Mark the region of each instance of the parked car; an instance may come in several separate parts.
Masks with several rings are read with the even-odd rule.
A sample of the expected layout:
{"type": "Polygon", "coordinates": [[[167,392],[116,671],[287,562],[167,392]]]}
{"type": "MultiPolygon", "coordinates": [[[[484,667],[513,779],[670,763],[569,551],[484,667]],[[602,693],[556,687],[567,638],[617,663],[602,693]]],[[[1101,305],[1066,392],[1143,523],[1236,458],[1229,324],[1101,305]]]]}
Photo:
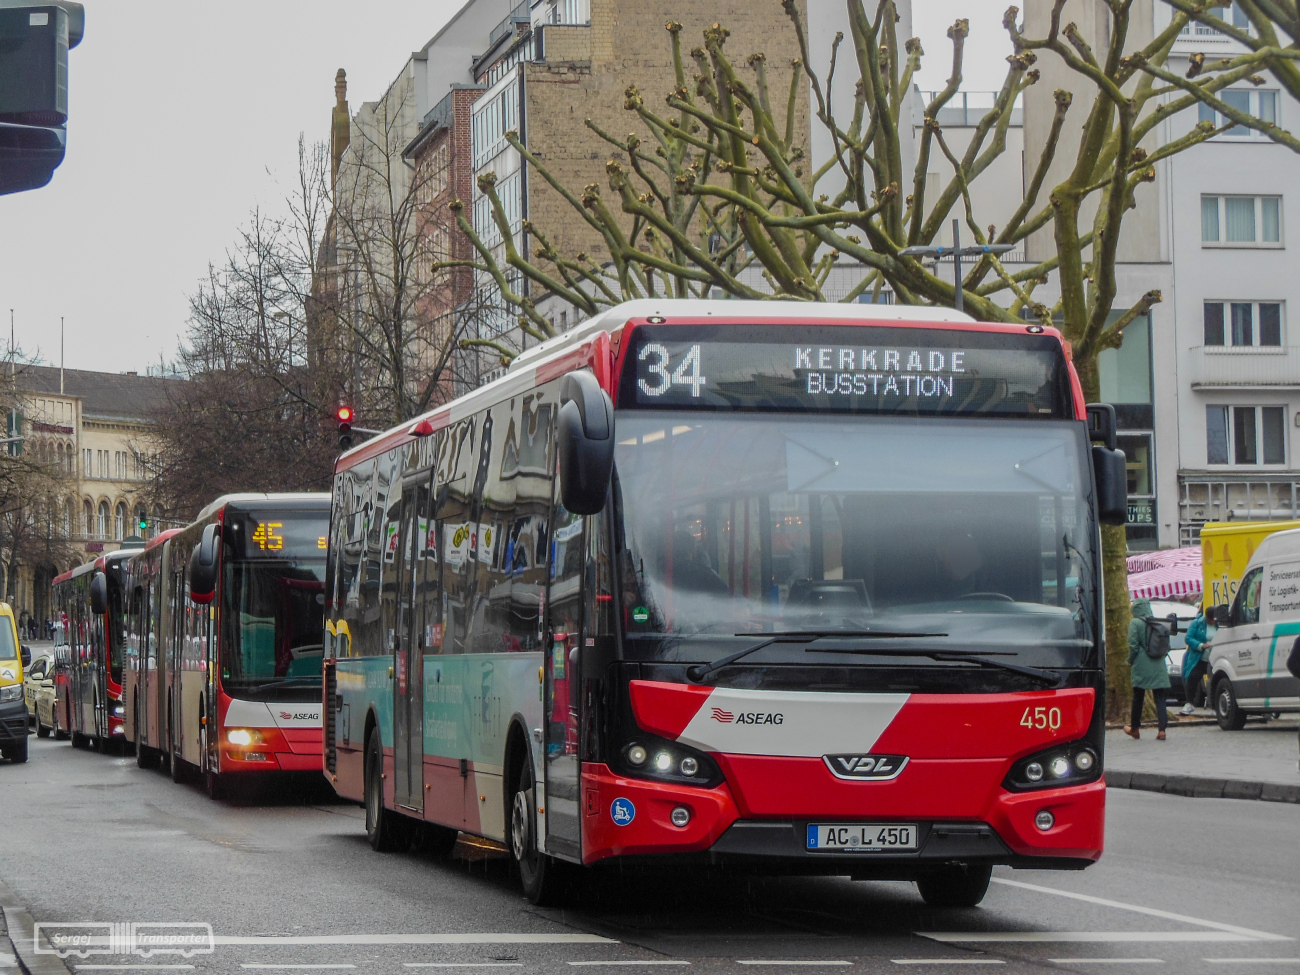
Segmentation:
{"type": "Polygon", "coordinates": [[[1177,620],[1177,632],[1170,635],[1170,652],[1165,656],[1171,685],[1167,695],[1167,700],[1172,703],[1184,703],[1187,699],[1183,678],[1182,665],[1186,647],[1186,630],[1197,614],[1197,606],[1175,601],[1153,600],[1151,604],[1153,617],[1163,619],[1173,615],[1177,620]]]}
{"type": "Polygon", "coordinates": [[[1242,729],[1249,714],[1300,712],[1300,682],[1287,671],[1286,663],[1300,632],[1300,528],[1274,533],[1265,538],[1251,556],[1231,604],[1215,606],[1213,611],[1218,628],[1210,655],[1211,699],[1220,727],[1228,731],[1242,729]]]}
{"type": "Polygon", "coordinates": [[[21,645],[12,607],[0,602],[0,755],[19,764],[28,760],[28,725],[23,697],[24,689],[24,671],[31,659],[30,649],[21,645]]]}
{"type": "Polygon", "coordinates": [[[38,689],[48,672],[53,659],[49,653],[43,653],[34,658],[30,666],[25,669],[23,685],[23,697],[27,712],[29,726],[34,727],[36,723],[36,700],[38,689]]]}
{"type": "Polygon", "coordinates": [[[47,738],[52,734],[57,739],[67,739],[70,735],[70,725],[68,688],[70,673],[70,661],[67,647],[60,647],[55,650],[51,664],[36,689],[36,732],[38,737],[47,738]]]}

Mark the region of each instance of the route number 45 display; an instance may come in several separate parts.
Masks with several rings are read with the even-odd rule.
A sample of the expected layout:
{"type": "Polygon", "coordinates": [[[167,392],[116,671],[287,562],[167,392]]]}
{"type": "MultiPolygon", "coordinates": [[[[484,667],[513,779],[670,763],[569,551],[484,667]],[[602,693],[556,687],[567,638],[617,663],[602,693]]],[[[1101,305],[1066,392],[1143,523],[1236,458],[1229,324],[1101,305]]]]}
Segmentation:
{"type": "Polygon", "coordinates": [[[708,380],[701,373],[701,349],[699,344],[692,345],[676,368],[670,371],[671,362],[668,349],[660,343],[649,343],[642,348],[638,357],[651,376],[637,379],[643,393],[651,397],[665,395],[673,385],[690,385],[692,397],[699,397],[708,380]]]}
{"type": "Polygon", "coordinates": [[[1040,706],[1031,708],[1027,706],[1018,724],[1025,727],[1033,729],[1049,729],[1054,731],[1060,728],[1062,721],[1061,710],[1056,707],[1049,708],[1040,706]]]}

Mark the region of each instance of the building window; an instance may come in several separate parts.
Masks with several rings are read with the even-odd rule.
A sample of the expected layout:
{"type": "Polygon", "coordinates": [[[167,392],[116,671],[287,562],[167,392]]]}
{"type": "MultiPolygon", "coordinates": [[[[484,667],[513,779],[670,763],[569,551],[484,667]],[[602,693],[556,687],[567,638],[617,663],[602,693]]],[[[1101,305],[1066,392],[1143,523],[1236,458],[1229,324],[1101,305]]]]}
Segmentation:
{"type": "Polygon", "coordinates": [[[107,538],[108,536],[110,517],[109,504],[105,501],[100,501],[98,508],[98,514],[96,530],[97,537],[102,538],[107,538]]]}
{"type": "Polygon", "coordinates": [[[1277,196],[1201,196],[1202,241],[1206,243],[1229,246],[1258,246],[1281,245],[1281,198],[1277,196]]]}
{"type": "Polygon", "coordinates": [[[1247,346],[1278,347],[1282,345],[1281,304],[1276,302],[1232,302],[1212,301],[1204,303],[1204,342],[1206,346],[1247,346]]]}
{"type": "Polygon", "coordinates": [[[1262,464],[1279,465],[1286,463],[1285,451],[1286,409],[1280,406],[1232,406],[1212,405],[1206,407],[1207,463],[1218,465],[1249,466],[1262,464]]]}
{"type": "Polygon", "coordinates": [[[471,128],[473,168],[477,170],[506,146],[505,132],[519,130],[519,113],[520,89],[518,84],[506,84],[503,90],[481,105],[475,105],[471,128]]]}
{"type": "Polygon", "coordinates": [[[115,516],[115,538],[119,540],[123,539],[127,533],[126,521],[127,515],[127,508],[124,502],[119,502],[116,507],[115,516]]]}
{"type": "MultiPolygon", "coordinates": [[[[1278,123],[1278,93],[1273,90],[1224,89],[1218,95],[1219,99],[1230,107],[1244,114],[1252,116],[1266,123],[1278,123]]],[[[1231,120],[1215,111],[1211,106],[1200,103],[1198,121],[1207,121],[1216,127],[1233,124],[1231,120]]],[[[1223,138],[1249,138],[1268,139],[1267,135],[1250,128],[1239,128],[1234,126],[1223,138]]]]}
{"type": "Polygon", "coordinates": [[[88,537],[92,535],[94,530],[93,517],[93,508],[90,500],[83,500],[83,518],[82,527],[84,535],[88,537]]]}

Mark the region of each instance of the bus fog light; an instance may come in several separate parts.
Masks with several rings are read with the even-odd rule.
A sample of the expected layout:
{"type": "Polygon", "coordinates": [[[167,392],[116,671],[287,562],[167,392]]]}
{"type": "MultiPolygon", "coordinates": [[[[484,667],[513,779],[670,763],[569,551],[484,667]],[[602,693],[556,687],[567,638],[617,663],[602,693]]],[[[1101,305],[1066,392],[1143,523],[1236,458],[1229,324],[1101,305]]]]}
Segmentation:
{"type": "Polygon", "coordinates": [[[1025,775],[1028,780],[1032,782],[1038,782],[1043,778],[1044,770],[1041,764],[1037,762],[1031,762],[1025,768],[1025,775]]]}
{"type": "Polygon", "coordinates": [[[1062,778],[1067,776],[1070,772],[1070,761],[1064,756],[1059,756],[1051,760],[1050,767],[1052,775],[1057,778],[1062,778]]]}
{"type": "Polygon", "coordinates": [[[685,776],[695,776],[698,772],[699,768],[698,761],[694,758],[689,756],[682,759],[679,766],[680,773],[685,776]]]}
{"type": "Polygon", "coordinates": [[[670,815],[671,822],[675,827],[684,828],[690,822],[691,816],[690,810],[683,806],[678,806],[673,809],[670,815]]]}
{"type": "Polygon", "coordinates": [[[1082,772],[1087,772],[1091,770],[1095,762],[1095,757],[1091,751],[1083,751],[1075,756],[1074,763],[1078,770],[1082,772]]]}
{"type": "Polygon", "coordinates": [[[266,754],[259,752],[248,752],[242,757],[247,761],[266,761],[266,754]]]}
{"type": "Polygon", "coordinates": [[[669,772],[674,764],[672,755],[665,751],[656,754],[654,761],[654,766],[657,771],[662,772],[669,772]]]}
{"type": "Polygon", "coordinates": [[[634,766],[639,766],[644,765],[648,757],[646,749],[638,744],[630,747],[626,753],[628,762],[634,766]]]}
{"type": "Polygon", "coordinates": [[[1035,817],[1035,824],[1037,828],[1045,832],[1053,828],[1055,821],[1054,816],[1049,810],[1040,810],[1035,817]]]}

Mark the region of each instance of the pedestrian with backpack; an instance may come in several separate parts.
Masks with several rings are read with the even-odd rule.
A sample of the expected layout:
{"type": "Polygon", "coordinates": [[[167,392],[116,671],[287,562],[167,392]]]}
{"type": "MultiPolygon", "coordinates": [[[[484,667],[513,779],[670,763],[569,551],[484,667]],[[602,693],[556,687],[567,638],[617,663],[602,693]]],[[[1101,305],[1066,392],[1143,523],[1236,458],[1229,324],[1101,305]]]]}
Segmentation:
{"type": "Polygon", "coordinates": [[[1157,740],[1166,740],[1167,716],[1166,694],[1171,685],[1165,659],[1169,649],[1170,624],[1153,618],[1150,602],[1141,598],[1131,605],[1132,617],[1128,631],[1129,661],[1131,670],[1132,700],[1129,726],[1124,728],[1125,733],[1135,739],[1140,738],[1141,719],[1147,690],[1151,691],[1157,712],[1157,740]]]}

